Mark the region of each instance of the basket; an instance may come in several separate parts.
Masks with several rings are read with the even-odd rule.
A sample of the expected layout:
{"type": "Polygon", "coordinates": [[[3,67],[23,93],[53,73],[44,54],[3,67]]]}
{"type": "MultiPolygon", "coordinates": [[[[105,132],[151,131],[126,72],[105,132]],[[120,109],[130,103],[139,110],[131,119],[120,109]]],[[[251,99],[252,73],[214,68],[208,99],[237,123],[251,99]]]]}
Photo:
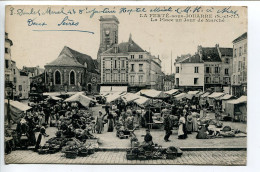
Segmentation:
{"type": "Polygon", "coordinates": [[[89,155],[89,151],[85,150],[87,151],[82,151],[78,153],[78,156],[83,157],[85,157],[89,155]]]}
{"type": "Polygon", "coordinates": [[[88,149],[88,153],[90,154],[94,154],[95,153],[95,149],[88,149]]]}
{"type": "Polygon", "coordinates": [[[45,154],[49,153],[49,149],[38,149],[38,154],[45,154]]]}
{"type": "Polygon", "coordinates": [[[166,152],[166,159],[173,159],[177,158],[177,152],[166,152]]]}
{"type": "Polygon", "coordinates": [[[127,160],[136,160],[137,159],[137,155],[136,154],[128,153],[126,155],[127,160]]]}
{"type": "Polygon", "coordinates": [[[73,159],[75,159],[77,157],[78,153],[77,151],[65,151],[65,154],[66,158],[73,159]]]}

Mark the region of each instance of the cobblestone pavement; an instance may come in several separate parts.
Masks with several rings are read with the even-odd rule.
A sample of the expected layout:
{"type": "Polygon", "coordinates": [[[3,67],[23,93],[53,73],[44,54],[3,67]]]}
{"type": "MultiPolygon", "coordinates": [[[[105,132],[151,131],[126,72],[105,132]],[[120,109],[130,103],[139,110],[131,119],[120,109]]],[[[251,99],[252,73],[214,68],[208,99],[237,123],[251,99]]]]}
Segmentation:
{"type": "Polygon", "coordinates": [[[177,158],[173,160],[162,159],[158,160],[126,160],[126,152],[122,151],[101,151],[91,155],[87,157],[78,157],[75,159],[69,159],[65,158],[63,153],[59,152],[60,153],[52,154],[40,155],[37,153],[30,151],[13,151],[11,154],[5,155],[5,162],[8,164],[16,164],[31,163],[36,164],[34,163],[51,164],[51,163],[58,164],[130,164],[178,164],[187,165],[185,164],[202,165],[246,165],[246,158],[247,156],[246,151],[184,151],[182,156],[177,158]]]}

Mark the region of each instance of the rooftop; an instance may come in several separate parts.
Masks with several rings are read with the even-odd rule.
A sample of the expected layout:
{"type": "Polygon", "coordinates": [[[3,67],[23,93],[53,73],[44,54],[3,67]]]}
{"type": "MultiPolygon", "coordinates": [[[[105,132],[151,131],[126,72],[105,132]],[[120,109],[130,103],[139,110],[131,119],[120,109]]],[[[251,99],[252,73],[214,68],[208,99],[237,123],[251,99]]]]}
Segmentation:
{"type": "Polygon", "coordinates": [[[233,43],[236,43],[242,40],[247,39],[247,32],[244,33],[240,36],[234,40],[233,39],[233,43]]]}

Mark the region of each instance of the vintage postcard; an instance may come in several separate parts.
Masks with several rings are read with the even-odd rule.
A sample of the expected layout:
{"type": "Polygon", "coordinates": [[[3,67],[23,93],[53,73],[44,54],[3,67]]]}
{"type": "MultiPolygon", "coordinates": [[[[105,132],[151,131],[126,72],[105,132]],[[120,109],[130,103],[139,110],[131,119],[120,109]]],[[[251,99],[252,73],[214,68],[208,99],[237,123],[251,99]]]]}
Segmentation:
{"type": "Polygon", "coordinates": [[[54,5],[30,6],[8,5],[6,9],[5,32],[5,98],[4,102],[5,150],[5,164],[169,164],[192,165],[246,165],[247,159],[247,12],[247,6],[82,6],[58,6],[54,5]]]}

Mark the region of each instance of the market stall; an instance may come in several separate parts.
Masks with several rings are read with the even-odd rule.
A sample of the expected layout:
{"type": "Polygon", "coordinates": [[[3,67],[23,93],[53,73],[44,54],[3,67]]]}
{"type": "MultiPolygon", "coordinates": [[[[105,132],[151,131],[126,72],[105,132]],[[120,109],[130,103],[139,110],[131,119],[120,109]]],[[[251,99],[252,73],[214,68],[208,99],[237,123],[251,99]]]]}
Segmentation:
{"type": "MultiPolygon", "coordinates": [[[[11,120],[13,120],[15,122],[19,121],[21,117],[21,115],[27,111],[27,110],[31,109],[31,107],[25,104],[21,103],[17,101],[14,101],[10,100],[10,114],[11,120]]],[[[8,100],[5,100],[5,119],[7,119],[8,107],[8,100]]]]}
{"type": "Polygon", "coordinates": [[[164,92],[169,95],[175,95],[180,91],[177,89],[174,89],[164,92]]]}
{"type": "Polygon", "coordinates": [[[186,98],[187,93],[181,93],[173,97],[177,100],[181,100],[185,98],[186,98]]]}
{"type": "Polygon", "coordinates": [[[240,98],[232,100],[230,100],[226,102],[226,106],[225,110],[226,114],[232,118],[233,120],[240,121],[247,121],[247,96],[241,96],[240,98]]]}
{"type": "Polygon", "coordinates": [[[85,106],[83,107],[88,107],[90,102],[93,101],[91,102],[96,102],[96,100],[90,98],[86,96],[85,96],[83,92],[79,92],[74,95],[66,99],[65,102],[77,102],[81,103],[81,105],[85,106]]]}
{"type": "Polygon", "coordinates": [[[217,104],[216,100],[221,97],[225,95],[227,93],[219,92],[213,92],[212,94],[208,96],[208,102],[210,107],[212,107],[212,109],[215,109],[217,105],[217,104]]]}
{"type": "Polygon", "coordinates": [[[186,96],[186,98],[191,99],[199,93],[199,91],[189,91],[186,96]]]}

